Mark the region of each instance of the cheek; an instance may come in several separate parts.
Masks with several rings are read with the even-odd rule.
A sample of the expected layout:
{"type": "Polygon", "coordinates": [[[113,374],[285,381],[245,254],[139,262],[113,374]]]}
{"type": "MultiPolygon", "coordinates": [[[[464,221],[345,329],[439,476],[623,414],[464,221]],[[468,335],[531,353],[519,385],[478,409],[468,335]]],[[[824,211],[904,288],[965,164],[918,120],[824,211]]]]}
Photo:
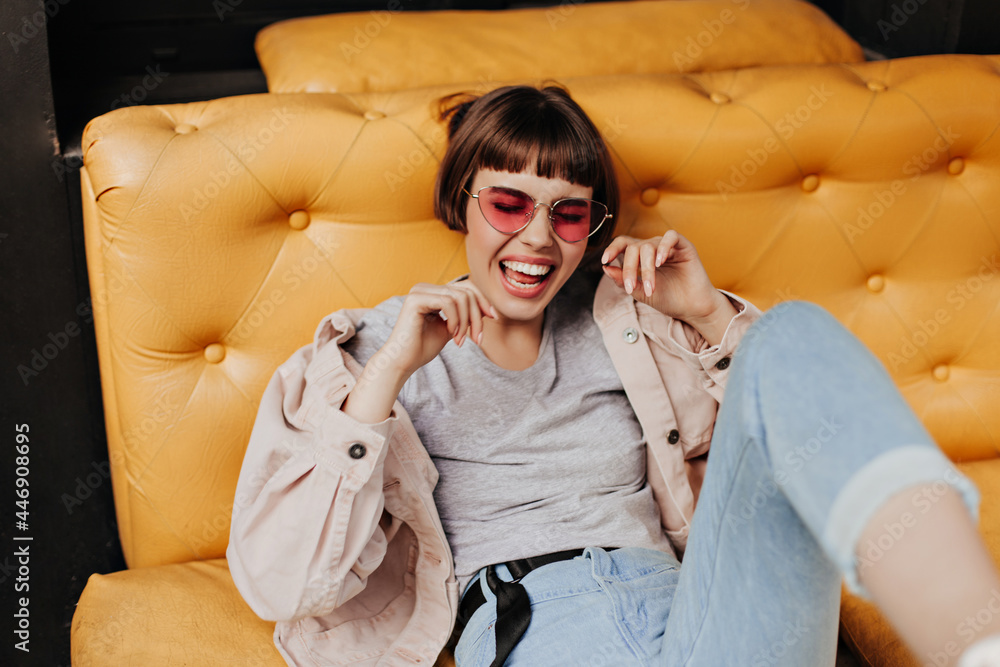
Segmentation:
{"type": "Polygon", "coordinates": [[[564,242],[560,242],[562,256],[565,267],[575,270],[582,260],[587,249],[585,241],[575,244],[571,244],[564,242]]]}

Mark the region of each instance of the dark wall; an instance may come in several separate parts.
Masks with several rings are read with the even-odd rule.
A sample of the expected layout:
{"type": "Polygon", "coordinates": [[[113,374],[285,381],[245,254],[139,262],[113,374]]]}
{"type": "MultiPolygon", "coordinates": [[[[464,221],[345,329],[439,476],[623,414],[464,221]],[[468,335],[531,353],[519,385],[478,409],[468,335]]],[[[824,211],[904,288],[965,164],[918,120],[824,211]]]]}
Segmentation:
{"type": "Polygon", "coordinates": [[[0,301],[0,353],[2,357],[2,455],[0,459],[0,587],[2,591],[3,645],[0,654],[13,656],[3,664],[56,666],[69,664],[69,626],[74,605],[90,572],[108,572],[122,567],[106,465],[107,460],[92,327],[90,323],[78,212],[78,182],[73,170],[66,171],[60,157],[49,69],[49,52],[41,1],[8,0],[0,5],[0,214],[0,258],[4,287],[0,301]],[[28,653],[16,649],[21,597],[26,598],[28,653]],[[18,461],[18,428],[28,437],[18,461]],[[28,481],[26,488],[14,485],[18,476],[28,481]],[[17,497],[17,488],[27,489],[27,498],[17,497]],[[27,557],[14,555],[26,547],[27,557]]]}
{"type": "Polygon", "coordinates": [[[1000,47],[1000,4],[993,0],[813,0],[813,2],[840,24],[852,37],[868,49],[889,57],[900,57],[942,53],[999,54],[1000,47]]]}
{"type": "MultiPolygon", "coordinates": [[[[3,374],[0,402],[5,443],[0,461],[0,591],[3,637],[0,664],[57,666],[69,664],[69,628],[75,604],[90,573],[123,569],[107,468],[107,450],[83,248],[79,190],[79,137],[87,120],[121,105],[183,102],[266,90],[252,47],[254,34],[266,24],[292,16],[384,8],[386,0],[185,0],[141,2],[126,0],[6,0],[0,3],[0,260],[4,287],[0,301],[0,350],[3,374]],[[27,503],[17,507],[17,427],[27,425],[27,503]],[[29,654],[14,649],[20,598],[28,598],[29,654]],[[27,574],[20,574],[16,551],[28,545],[27,574]]],[[[991,0],[814,0],[866,47],[891,56],[949,52],[1000,53],[1000,6],[991,0]]],[[[406,10],[508,7],[507,0],[402,0],[406,10]]]]}

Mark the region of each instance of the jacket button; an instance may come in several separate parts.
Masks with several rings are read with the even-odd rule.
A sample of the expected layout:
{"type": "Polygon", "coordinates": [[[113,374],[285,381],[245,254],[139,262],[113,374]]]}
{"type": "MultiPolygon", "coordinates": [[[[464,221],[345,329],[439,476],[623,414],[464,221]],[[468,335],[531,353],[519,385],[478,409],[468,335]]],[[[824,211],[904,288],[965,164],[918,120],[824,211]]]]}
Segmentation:
{"type": "Polygon", "coordinates": [[[731,361],[730,357],[725,357],[719,361],[715,366],[719,370],[726,370],[730,365],[731,361]]]}
{"type": "Polygon", "coordinates": [[[355,443],[350,446],[349,453],[350,457],[354,459],[360,459],[364,457],[366,453],[366,448],[363,444],[359,443],[355,443]]]}
{"type": "Polygon", "coordinates": [[[676,429],[672,429],[669,433],[667,439],[670,444],[675,444],[679,441],[680,437],[679,431],[676,429]]]}
{"type": "Polygon", "coordinates": [[[636,329],[632,327],[627,327],[623,332],[623,338],[627,344],[631,344],[635,343],[638,339],[638,333],[636,329]]]}

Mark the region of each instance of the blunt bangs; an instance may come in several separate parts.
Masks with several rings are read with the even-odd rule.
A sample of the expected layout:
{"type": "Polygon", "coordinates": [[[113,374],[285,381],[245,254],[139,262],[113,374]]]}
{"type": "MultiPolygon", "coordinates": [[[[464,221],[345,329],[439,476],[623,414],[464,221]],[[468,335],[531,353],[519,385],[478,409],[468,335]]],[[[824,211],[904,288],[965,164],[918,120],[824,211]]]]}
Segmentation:
{"type": "Polygon", "coordinates": [[[560,178],[575,184],[597,189],[604,175],[601,166],[601,157],[593,148],[593,137],[584,135],[561,114],[556,113],[550,108],[542,108],[536,113],[519,114],[508,123],[498,123],[498,128],[481,145],[479,153],[476,157],[473,172],[483,168],[499,171],[520,172],[532,165],[537,175],[546,178],[560,178]]]}
{"type": "Polygon", "coordinates": [[[469,188],[477,172],[482,169],[501,171],[520,172],[533,165],[536,175],[546,178],[558,178],[593,189],[593,199],[605,203],[613,218],[586,242],[590,248],[604,247],[613,236],[619,206],[618,187],[609,153],[596,127],[564,89],[552,86],[539,89],[528,86],[509,86],[494,90],[478,98],[460,95],[442,99],[441,119],[448,121],[450,137],[449,145],[440,167],[434,193],[436,216],[454,230],[465,232],[467,195],[462,191],[469,188]],[[456,96],[464,101],[454,104],[456,96]]]}

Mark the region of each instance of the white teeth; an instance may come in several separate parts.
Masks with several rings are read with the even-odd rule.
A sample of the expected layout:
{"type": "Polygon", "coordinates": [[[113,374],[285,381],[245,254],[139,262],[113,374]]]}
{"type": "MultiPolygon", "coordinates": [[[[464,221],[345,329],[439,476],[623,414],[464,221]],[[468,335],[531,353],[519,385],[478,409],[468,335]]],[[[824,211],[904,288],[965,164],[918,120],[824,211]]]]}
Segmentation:
{"type": "Polygon", "coordinates": [[[526,284],[515,280],[508,275],[504,274],[504,278],[511,284],[519,288],[524,289],[529,289],[537,287],[537,284],[526,284]]]}
{"type": "Polygon", "coordinates": [[[541,275],[545,275],[551,271],[552,266],[545,264],[531,264],[520,262],[506,260],[501,262],[502,265],[510,269],[524,274],[537,276],[541,275]]]}

